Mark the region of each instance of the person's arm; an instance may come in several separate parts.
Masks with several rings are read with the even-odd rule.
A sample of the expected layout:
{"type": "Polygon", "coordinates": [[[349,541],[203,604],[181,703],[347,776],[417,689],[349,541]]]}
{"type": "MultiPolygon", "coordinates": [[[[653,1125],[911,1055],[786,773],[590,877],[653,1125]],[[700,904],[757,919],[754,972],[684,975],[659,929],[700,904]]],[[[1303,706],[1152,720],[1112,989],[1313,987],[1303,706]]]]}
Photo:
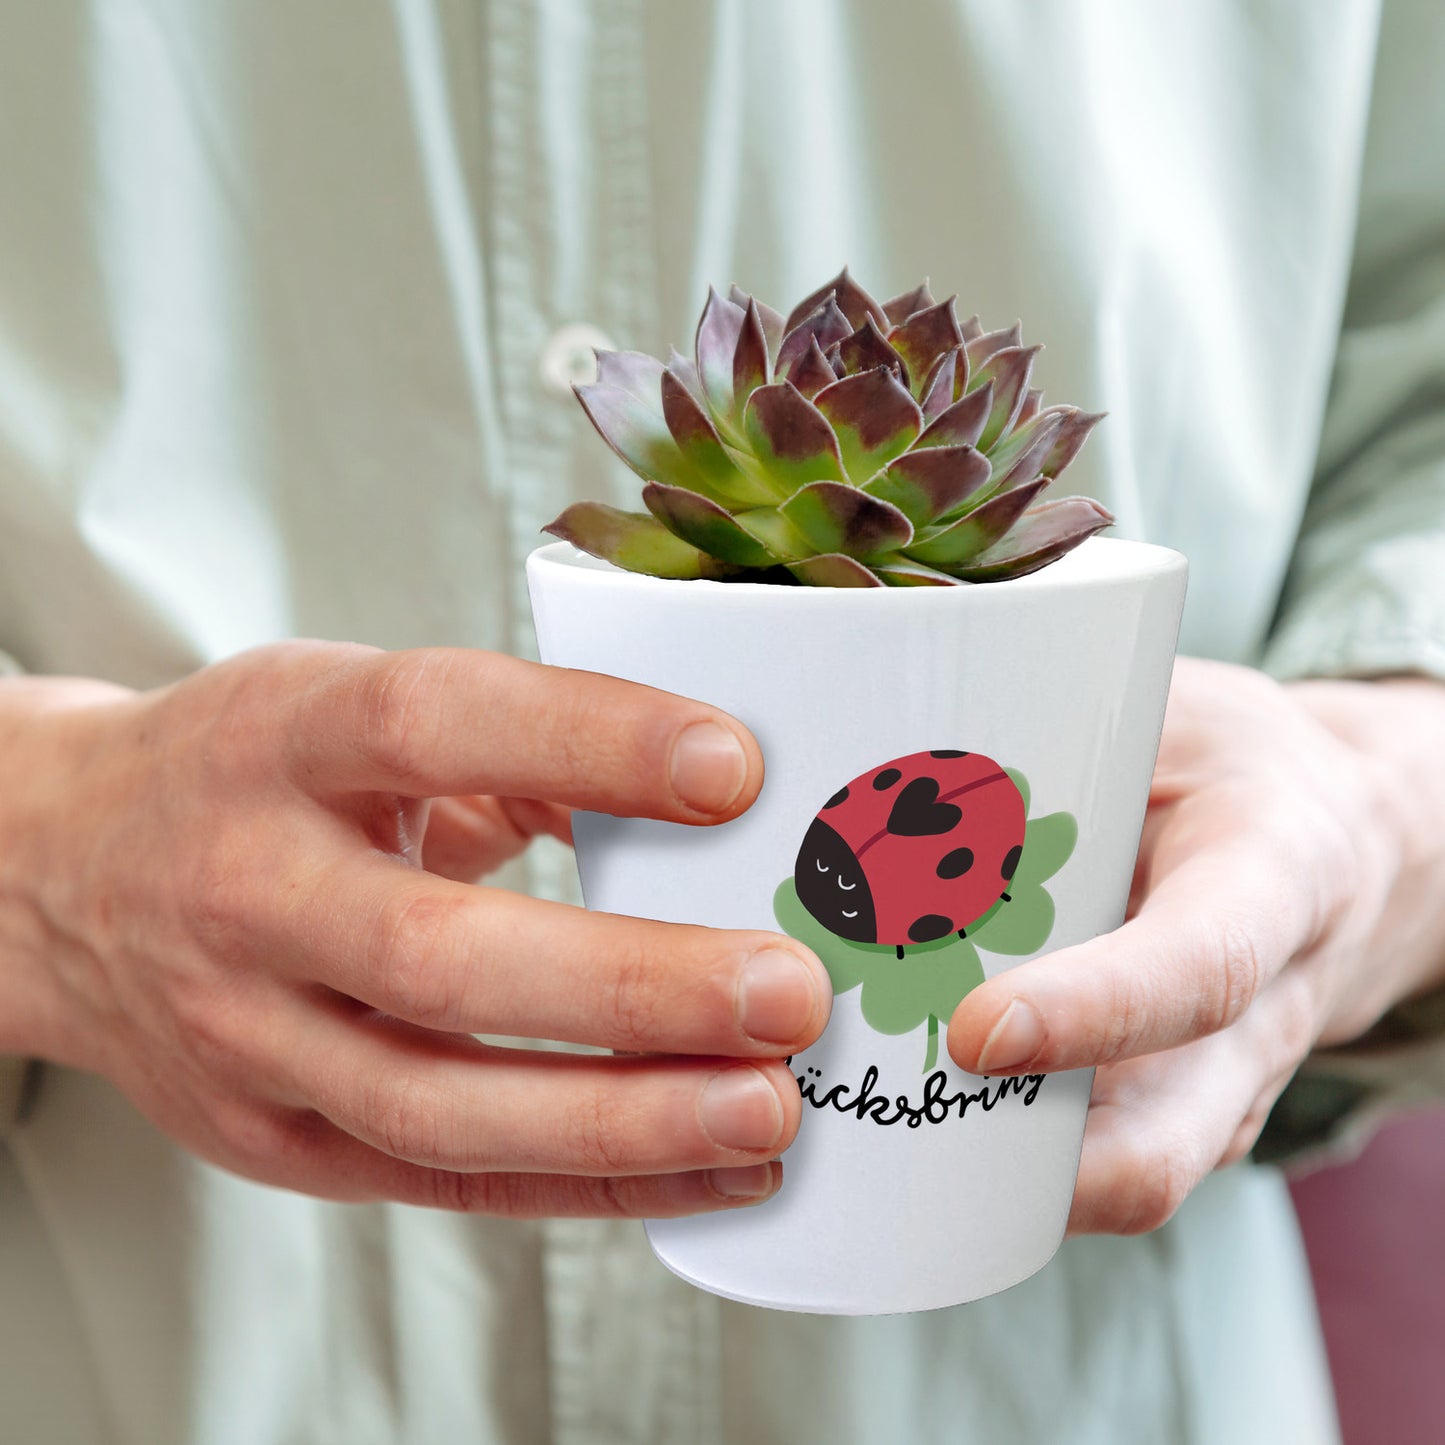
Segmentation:
{"type": "Polygon", "coordinates": [[[706,826],[745,810],[761,786],[762,759],[749,733],[715,709],[636,685],[475,651],[434,649],[391,654],[351,645],[289,643],[249,652],[150,693],[47,677],[0,680],[0,1051],[102,1073],[155,1123],[194,1153],[251,1178],[333,1199],[383,1199],[507,1214],[674,1215],[752,1202],[775,1191],[802,1106],[784,1058],[818,1037],[832,998],[825,971],[805,948],[780,935],[686,927],[606,915],[453,880],[488,872],[542,832],[568,837],[571,805],[706,826]],[[555,1040],[627,1051],[626,1057],[488,1046],[472,1033],[555,1040]]]}
{"type": "Polygon", "coordinates": [[[1002,1074],[1099,1064],[1071,1228],[1131,1232],[1160,1225],[1210,1169],[1248,1153],[1282,1091],[1306,1064],[1278,1111],[1266,1146],[1276,1158],[1340,1127],[1363,1106],[1445,1092],[1445,515],[1445,193],[1436,176],[1445,140],[1445,11],[1398,2],[1386,5],[1363,178],[1357,250],[1317,476],[1263,668],[1179,662],[1141,851],[1130,921],[1114,934],[1024,965],[974,991],[953,1018],[948,1044],[958,1063],[1002,1074]]]}

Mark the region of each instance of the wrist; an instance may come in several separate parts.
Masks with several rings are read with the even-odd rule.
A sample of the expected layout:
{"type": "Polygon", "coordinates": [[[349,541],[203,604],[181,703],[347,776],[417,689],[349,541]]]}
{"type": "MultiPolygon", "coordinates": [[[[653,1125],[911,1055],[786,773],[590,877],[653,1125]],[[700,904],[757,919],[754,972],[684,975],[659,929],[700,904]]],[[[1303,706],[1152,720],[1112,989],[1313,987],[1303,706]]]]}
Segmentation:
{"type": "Polygon", "coordinates": [[[48,898],[67,867],[66,841],[85,836],[83,762],[94,746],[87,743],[101,709],[133,694],[126,689],[82,679],[28,677],[0,680],[0,1055],[44,1058],[64,1062],[78,1062],[72,1010],[67,1007],[60,976],[69,943],[48,898]]]}

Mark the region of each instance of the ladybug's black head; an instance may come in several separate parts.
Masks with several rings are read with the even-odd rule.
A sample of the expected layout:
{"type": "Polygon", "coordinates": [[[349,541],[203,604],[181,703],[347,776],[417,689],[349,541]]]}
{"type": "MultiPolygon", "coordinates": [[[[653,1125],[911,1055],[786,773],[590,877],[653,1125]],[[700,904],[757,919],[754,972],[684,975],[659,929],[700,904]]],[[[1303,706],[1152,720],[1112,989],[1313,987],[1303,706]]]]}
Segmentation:
{"type": "Polygon", "coordinates": [[[862,866],[844,839],[821,818],[816,818],[806,834],[795,865],[795,883],[799,900],[819,923],[838,936],[854,942],[876,943],[876,915],[869,885],[862,866]]]}

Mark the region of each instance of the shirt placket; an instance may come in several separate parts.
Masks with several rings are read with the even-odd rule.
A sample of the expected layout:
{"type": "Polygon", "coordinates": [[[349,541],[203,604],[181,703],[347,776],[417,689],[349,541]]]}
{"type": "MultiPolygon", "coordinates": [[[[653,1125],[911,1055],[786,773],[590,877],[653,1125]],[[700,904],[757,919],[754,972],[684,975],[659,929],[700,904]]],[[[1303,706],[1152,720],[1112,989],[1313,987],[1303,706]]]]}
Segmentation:
{"type": "MultiPolygon", "coordinates": [[[[519,655],[535,655],[522,563],[545,524],[573,499],[612,486],[601,443],[588,435],[569,383],[590,379],[592,347],[651,336],[656,328],[641,0],[488,0],[485,31],[489,148],[484,233],[499,405],[504,427],[515,630],[512,643],[519,655]]],[[[703,1445],[721,1441],[718,1303],[674,1277],[653,1260],[636,1222],[551,1219],[542,1226],[552,1439],[558,1445],[647,1445],[684,1439],[703,1445]]],[[[537,893],[576,898],[575,868],[564,851],[542,849],[531,863],[530,882],[537,893]]]]}

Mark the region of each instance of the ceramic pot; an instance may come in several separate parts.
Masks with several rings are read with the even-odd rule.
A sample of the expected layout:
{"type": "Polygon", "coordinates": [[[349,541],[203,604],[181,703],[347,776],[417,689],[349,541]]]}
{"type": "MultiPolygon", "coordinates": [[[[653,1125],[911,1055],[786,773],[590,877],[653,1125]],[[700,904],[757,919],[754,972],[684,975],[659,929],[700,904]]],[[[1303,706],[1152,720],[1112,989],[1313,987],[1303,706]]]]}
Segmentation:
{"type": "Polygon", "coordinates": [[[713,829],[583,813],[574,828],[585,902],[598,910],[726,928],[783,929],[817,950],[834,980],[833,1016],[818,1043],[790,1061],[806,1104],[779,1194],[755,1208],[646,1224],[657,1258],[687,1280],[725,1297],[774,1308],[852,1314],[922,1310],[962,1303],[1006,1288],[1042,1268],[1061,1243],[1075,1180],[1093,1071],[1009,1079],[974,1077],[956,1068],[940,1043],[953,1007],[977,983],[1034,955],[1089,939],[1122,923],[1156,754],[1185,590],[1185,559],[1159,546],[1097,537],[1039,573],[1005,582],[952,588],[834,589],[658,580],[625,572],[557,543],[528,558],[528,578],[542,660],[633,680],[720,706],[749,726],[763,748],[767,780],[747,814],[713,829]]]}

